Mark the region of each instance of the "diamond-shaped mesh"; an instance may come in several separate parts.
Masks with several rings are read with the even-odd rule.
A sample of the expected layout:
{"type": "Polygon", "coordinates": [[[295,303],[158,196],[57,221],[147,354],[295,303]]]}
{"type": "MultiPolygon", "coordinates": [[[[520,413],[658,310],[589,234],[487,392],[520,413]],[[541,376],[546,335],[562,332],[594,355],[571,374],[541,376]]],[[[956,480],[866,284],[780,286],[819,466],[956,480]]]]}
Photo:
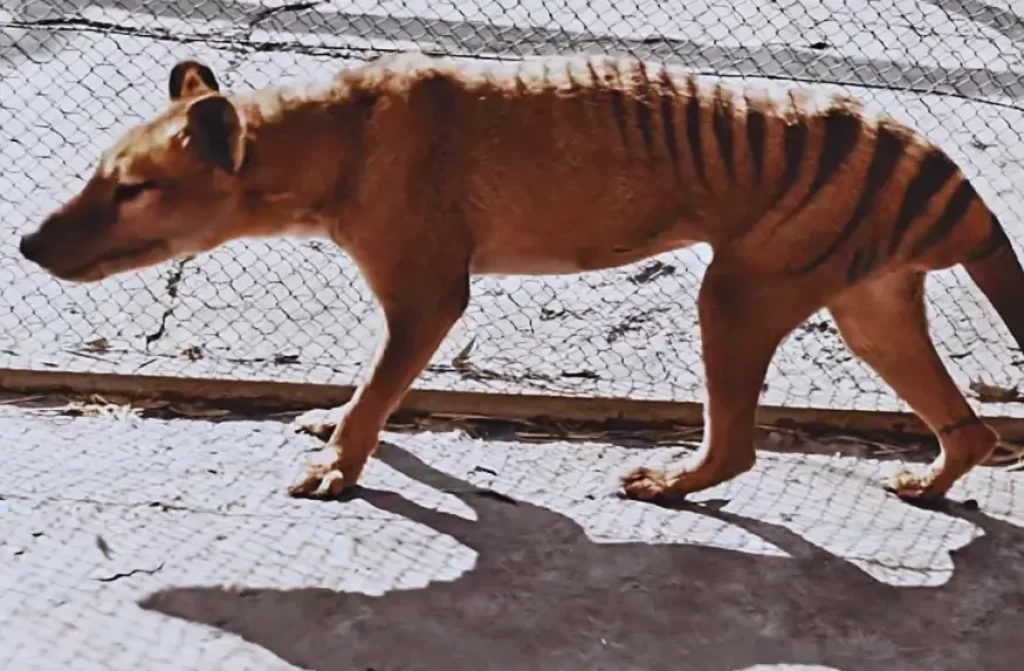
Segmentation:
{"type": "MultiPolygon", "coordinates": [[[[366,372],[381,333],[378,311],[352,263],[328,242],[284,240],[234,242],[211,254],[82,287],[60,283],[21,259],[14,240],[80,185],[99,153],[122,129],[161,108],[168,69],[178,58],[196,57],[210,64],[226,88],[235,90],[315,76],[388,52],[418,47],[431,52],[491,59],[574,52],[630,54],[728,76],[815,83],[859,96],[926,132],[962,166],[1015,238],[1021,234],[1024,143],[1020,143],[1024,21],[1011,12],[1009,3],[822,0],[739,1],[555,0],[252,2],[237,0],[39,0],[6,2],[0,10],[0,219],[6,241],[0,248],[0,366],[354,383],[366,372]]],[[[613,396],[701,401],[704,394],[694,296],[709,254],[700,246],[613,271],[544,278],[489,277],[474,279],[472,305],[415,385],[420,388],[613,396]]],[[[810,318],[783,343],[771,366],[763,402],[781,405],[893,410],[905,407],[871,371],[847,352],[826,314],[810,318]]],[[[935,273],[928,285],[932,328],[943,357],[964,389],[974,380],[1010,388],[1021,359],[994,313],[962,271],[935,273]]],[[[983,414],[1020,414],[1011,404],[985,404],[983,414]]]]}

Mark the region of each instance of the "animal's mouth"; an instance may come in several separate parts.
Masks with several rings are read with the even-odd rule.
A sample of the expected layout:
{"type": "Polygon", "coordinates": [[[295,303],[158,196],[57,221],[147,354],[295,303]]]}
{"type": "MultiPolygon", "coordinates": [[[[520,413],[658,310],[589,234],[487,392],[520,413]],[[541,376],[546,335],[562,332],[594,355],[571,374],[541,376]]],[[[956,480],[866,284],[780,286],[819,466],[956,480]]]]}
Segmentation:
{"type": "Polygon", "coordinates": [[[101,279],[110,273],[99,272],[112,265],[116,266],[124,261],[146,255],[165,247],[166,243],[163,239],[153,239],[133,245],[111,251],[93,258],[86,262],[60,274],[65,278],[72,281],[90,281],[94,279],[101,279]]]}

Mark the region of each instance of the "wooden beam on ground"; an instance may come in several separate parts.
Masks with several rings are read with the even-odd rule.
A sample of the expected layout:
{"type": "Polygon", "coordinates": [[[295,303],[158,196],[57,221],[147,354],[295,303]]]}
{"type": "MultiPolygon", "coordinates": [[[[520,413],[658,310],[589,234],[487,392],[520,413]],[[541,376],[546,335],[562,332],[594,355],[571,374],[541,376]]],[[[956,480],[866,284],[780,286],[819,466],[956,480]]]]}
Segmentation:
{"type": "MultiPolygon", "coordinates": [[[[256,412],[285,411],[335,407],[347,401],[354,393],[354,386],[290,382],[99,373],[22,369],[0,369],[0,390],[31,395],[98,395],[177,400],[256,412]]],[[[414,389],[408,393],[400,411],[427,415],[512,420],[516,419],[638,424],[668,424],[699,426],[703,424],[702,407],[699,403],[612,398],[574,397],[548,395],[489,393],[414,389]]],[[[919,419],[911,413],[810,408],[795,408],[761,405],[758,424],[782,428],[820,429],[851,433],[899,433],[926,437],[932,435],[919,419]]],[[[1008,442],[1024,442],[1024,419],[1008,417],[987,417],[986,421],[1008,442]]]]}

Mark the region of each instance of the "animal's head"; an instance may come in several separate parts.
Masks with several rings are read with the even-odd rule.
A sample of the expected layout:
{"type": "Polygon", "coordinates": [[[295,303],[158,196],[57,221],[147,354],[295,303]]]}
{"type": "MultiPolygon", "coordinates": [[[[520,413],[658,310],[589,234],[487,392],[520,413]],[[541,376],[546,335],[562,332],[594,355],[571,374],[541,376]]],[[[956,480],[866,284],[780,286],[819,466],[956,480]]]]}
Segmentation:
{"type": "Polygon", "coordinates": [[[170,106],[152,120],[131,129],[102,156],[95,171],[79,193],[46,218],[38,229],[20,239],[20,253],[60,279],[79,282],[98,281],[114,274],[150,266],[169,259],[204,252],[233,237],[243,200],[238,174],[245,160],[246,136],[244,114],[222,94],[211,69],[195,61],[182,61],[172,68],[169,80],[170,106]]]}

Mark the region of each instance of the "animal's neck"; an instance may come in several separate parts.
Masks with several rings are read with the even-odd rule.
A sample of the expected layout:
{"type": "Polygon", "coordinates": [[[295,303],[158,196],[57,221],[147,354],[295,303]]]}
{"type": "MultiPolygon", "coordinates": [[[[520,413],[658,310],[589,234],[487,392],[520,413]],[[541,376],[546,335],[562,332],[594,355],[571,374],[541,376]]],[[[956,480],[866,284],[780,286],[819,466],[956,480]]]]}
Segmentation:
{"type": "Polygon", "coordinates": [[[327,227],[349,188],[351,177],[346,170],[358,149],[358,140],[361,130],[355,118],[345,114],[343,102],[310,98],[289,100],[278,94],[275,98],[250,101],[246,108],[248,147],[242,177],[247,207],[266,234],[329,234],[327,227]]]}

